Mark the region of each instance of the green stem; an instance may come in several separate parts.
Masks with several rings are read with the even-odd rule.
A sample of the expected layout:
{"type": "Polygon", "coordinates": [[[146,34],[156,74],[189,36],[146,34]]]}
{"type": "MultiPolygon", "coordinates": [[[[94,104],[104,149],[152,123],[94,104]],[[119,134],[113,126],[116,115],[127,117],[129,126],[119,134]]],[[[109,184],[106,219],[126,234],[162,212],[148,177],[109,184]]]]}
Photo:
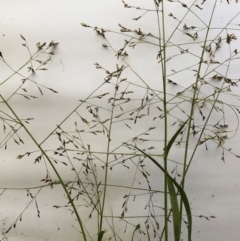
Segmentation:
{"type": "Polygon", "coordinates": [[[102,207],[100,211],[101,213],[99,229],[99,237],[100,241],[101,241],[102,237],[102,233],[103,217],[104,217],[103,214],[105,205],[106,195],[107,187],[108,169],[109,159],[110,151],[111,133],[112,126],[113,120],[113,114],[115,106],[115,100],[118,88],[118,79],[115,87],[114,100],[112,106],[111,115],[110,120],[109,129],[107,133],[108,139],[107,148],[107,152],[105,168],[104,188],[103,192],[103,196],[102,207]],[[101,235],[101,239],[100,240],[100,235],[101,235]]]}
{"type": "MultiPolygon", "coordinates": [[[[200,77],[199,74],[201,70],[203,57],[204,56],[205,48],[206,45],[209,32],[213,16],[217,1],[216,0],[211,15],[207,29],[207,32],[205,36],[205,39],[202,51],[199,65],[197,73],[198,73],[196,78],[194,91],[191,105],[190,116],[187,132],[186,142],[185,149],[184,158],[183,173],[182,177],[183,176],[181,183],[182,188],[184,189],[186,175],[187,165],[188,150],[190,135],[191,128],[193,116],[194,114],[194,110],[196,102],[196,94],[197,96],[199,77],[200,77]]],[[[182,218],[183,206],[183,202],[181,198],[180,205],[180,215],[182,218]]]]}
{"type": "MultiPolygon", "coordinates": [[[[159,13],[157,10],[157,15],[159,34],[159,40],[160,54],[162,59],[161,64],[162,62],[162,71],[163,91],[163,95],[164,115],[164,150],[168,149],[167,148],[168,142],[168,138],[167,117],[168,113],[167,108],[167,100],[166,79],[166,50],[166,46],[165,29],[164,8],[164,1],[162,1],[162,44],[160,40],[161,38],[160,24],[159,17],[159,13]],[[162,47],[163,49],[163,59],[162,56],[162,47]]],[[[168,178],[167,165],[167,161],[168,153],[165,153],[164,158],[164,171],[165,169],[164,178],[164,213],[165,233],[165,241],[168,241],[168,178]]]]}
{"type": "Polygon", "coordinates": [[[6,105],[15,117],[20,125],[21,125],[29,136],[39,149],[48,161],[58,178],[66,194],[68,199],[71,204],[77,219],[80,226],[80,227],[84,241],[87,241],[83,225],[80,217],[78,213],[75,205],[68,191],[67,190],[65,185],[60,175],[52,162],[46,153],[42,148],[41,146],[36,140],[31,133],[26,127],[15,112],[2,95],[0,95],[1,98],[6,105]]]}

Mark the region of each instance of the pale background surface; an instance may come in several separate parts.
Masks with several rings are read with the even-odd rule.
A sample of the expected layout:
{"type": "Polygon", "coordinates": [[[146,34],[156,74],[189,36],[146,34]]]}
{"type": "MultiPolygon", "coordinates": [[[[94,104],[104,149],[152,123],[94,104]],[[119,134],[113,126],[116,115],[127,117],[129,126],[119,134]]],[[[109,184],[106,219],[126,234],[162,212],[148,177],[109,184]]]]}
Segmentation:
{"type": "MultiPolygon", "coordinates": [[[[111,50],[105,50],[102,46],[103,40],[90,29],[81,27],[81,22],[94,26],[103,27],[107,29],[119,30],[118,23],[135,28],[141,23],[146,32],[156,32],[155,18],[150,13],[140,22],[131,21],[133,17],[138,17],[139,13],[132,9],[124,9],[122,2],[118,0],[84,1],[44,0],[40,1],[24,0],[1,0],[0,5],[1,12],[0,49],[5,59],[14,70],[20,67],[28,58],[28,52],[20,45],[23,43],[20,34],[26,38],[31,49],[35,50],[35,43],[54,40],[59,43],[52,61],[48,66],[49,70],[38,74],[35,78],[45,85],[58,91],[58,95],[45,91],[43,98],[35,87],[29,86],[33,94],[37,95],[39,99],[29,101],[21,97],[13,97],[10,102],[12,106],[21,117],[33,117],[34,121],[28,127],[39,142],[45,139],[48,135],[79,103],[79,99],[85,99],[103,80],[104,74],[92,64],[96,62],[113,69],[116,63],[111,50]]],[[[210,221],[194,217],[193,240],[207,240],[216,241],[239,240],[240,196],[240,166],[239,159],[226,154],[226,163],[221,161],[221,154],[215,146],[210,146],[211,152],[200,151],[196,156],[188,174],[186,188],[194,215],[214,216],[218,217],[210,221]]],[[[67,210],[51,208],[54,204],[65,205],[66,201],[63,197],[63,193],[60,187],[43,189],[37,198],[42,217],[37,219],[37,211],[33,202],[23,215],[23,221],[17,224],[17,228],[7,235],[9,241],[22,240],[81,240],[77,231],[72,226],[73,218],[67,210]]],[[[0,186],[3,190],[7,187],[12,188],[31,187],[39,185],[45,174],[45,168],[43,163],[34,165],[34,158],[16,159],[17,155],[36,149],[31,143],[19,146],[14,145],[10,153],[1,148],[0,169],[0,186]]],[[[26,191],[7,190],[0,198],[0,229],[6,231],[28,204],[30,199],[26,197],[26,191]]],[[[130,57],[128,62],[143,78],[147,78],[152,87],[160,88],[160,84],[156,82],[157,66],[155,62],[156,49],[140,47],[135,59],[130,57]],[[152,61],[144,61],[148,58],[152,61]]],[[[227,4],[225,0],[219,4],[219,13],[214,22],[220,24],[226,16],[226,22],[240,10],[240,5],[233,4],[227,9],[227,4]]],[[[9,96],[20,77],[15,77],[5,86],[0,88],[5,97],[9,96]]],[[[108,209],[113,208],[119,216],[122,208],[112,207],[119,202],[117,206],[121,207],[122,201],[109,198],[108,203],[108,209]]],[[[227,145],[240,155],[239,134],[227,145]]],[[[130,1],[131,5],[137,4],[142,7],[153,8],[153,1],[130,1]]],[[[13,72],[1,63],[1,82],[13,72]]],[[[116,36],[110,34],[109,38],[117,49],[121,46],[116,36]]],[[[114,176],[113,183],[123,182],[121,170],[114,176]]],[[[178,149],[176,153],[171,153],[173,159],[183,154],[183,149],[178,149]]],[[[236,125],[236,119],[234,115],[227,120],[230,125],[236,125]]],[[[178,14],[178,9],[167,9],[167,13],[178,14]]],[[[233,74],[232,78],[239,78],[239,67],[233,74]]],[[[19,131],[26,143],[28,138],[23,132],[19,131]]],[[[49,149],[54,143],[48,143],[43,147],[49,149]]],[[[81,213],[87,221],[89,212],[81,213]]],[[[101,150],[101,141],[97,140],[96,144],[101,150]]],[[[240,19],[238,17],[234,23],[240,23],[240,19]]],[[[154,183],[155,189],[158,183],[154,183]]]]}

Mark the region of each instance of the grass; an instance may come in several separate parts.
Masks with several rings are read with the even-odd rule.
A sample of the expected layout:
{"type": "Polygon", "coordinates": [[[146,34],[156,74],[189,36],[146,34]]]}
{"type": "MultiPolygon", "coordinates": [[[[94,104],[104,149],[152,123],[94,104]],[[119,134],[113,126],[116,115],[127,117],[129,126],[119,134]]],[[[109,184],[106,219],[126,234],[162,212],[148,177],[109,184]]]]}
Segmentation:
{"type": "MultiPolygon", "coordinates": [[[[149,2],[149,9],[122,1],[125,8],[135,10],[138,15],[129,26],[118,24],[119,31],[81,23],[83,27],[92,30],[99,35],[102,47],[107,54],[112,53],[115,59],[108,68],[95,61],[94,66],[105,75],[98,87],[84,99],[79,101],[63,120],[46,136],[42,142],[38,142],[28,127],[31,118],[23,119],[11,104],[11,99],[16,96],[27,101],[37,98],[24,86],[28,83],[36,87],[41,95],[48,91],[58,94],[55,90],[39,83],[35,78],[39,71],[47,71],[46,67],[58,46],[58,42],[37,43],[36,50],[33,54],[25,37],[21,35],[23,46],[29,54],[29,58],[18,70],[14,70],[1,53],[2,63],[13,72],[0,83],[3,87],[10,79],[16,76],[23,78],[21,82],[9,96],[0,93],[2,109],[0,118],[3,126],[2,137],[0,144],[1,150],[5,152],[14,145],[20,146],[25,144],[19,133],[23,131],[35,145],[35,149],[18,154],[17,159],[26,159],[34,157],[34,164],[45,166],[45,175],[42,179],[43,184],[30,188],[22,188],[31,199],[26,207],[8,228],[2,230],[4,239],[8,240],[8,236],[23,218],[28,207],[34,203],[39,218],[40,210],[37,200],[39,194],[47,187],[61,186],[67,200],[65,205],[55,204],[54,209],[65,209],[74,215],[74,227],[80,240],[133,240],[194,240],[194,218],[216,219],[215,215],[198,215],[193,212],[187,188],[187,176],[190,166],[194,165],[196,154],[218,150],[221,154],[220,162],[225,162],[225,153],[240,159],[240,154],[227,145],[228,141],[234,137],[238,129],[239,102],[240,97],[237,93],[239,79],[233,67],[238,60],[238,13],[221,26],[218,25],[221,6],[230,7],[236,3],[213,1],[190,1],[186,4],[179,1],[156,1],[149,2]],[[153,26],[150,32],[143,29],[150,14],[153,26]],[[237,126],[230,126],[229,112],[236,120],[237,126]],[[116,48],[110,35],[119,36],[116,45],[121,47],[116,48]],[[153,65],[154,75],[144,69],[153,65]],[[44,60],[39,60],[43,53],[49,57],[44,60]],[[24,68],[29,71],[27,76],[21,72],[24,68]],[[183,154],[178,156],[179,148],[183,148],[183,154]],[[176,153],[178,158],[172,158],[176,153]]],[[[2,188],[4,193],[9,188],[2,188]]]]}

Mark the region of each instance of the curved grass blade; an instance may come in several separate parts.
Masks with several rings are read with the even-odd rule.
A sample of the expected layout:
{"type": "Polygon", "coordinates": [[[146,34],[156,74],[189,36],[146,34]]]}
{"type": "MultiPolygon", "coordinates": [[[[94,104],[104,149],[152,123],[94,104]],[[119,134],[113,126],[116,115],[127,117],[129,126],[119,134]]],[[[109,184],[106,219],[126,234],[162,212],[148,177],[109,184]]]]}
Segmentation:
{"type": "MultiPolygon", "coordinates": [[[[177,189],[181,197],[187,214],[188,224],[188,241],[191,241],[192,225],[192,215],[190,207],[187,196],[185,192],[179,184],[167,173],[168,177],[168,183],[171,182],[170,187],[172,183],[177,189]]],[[[165,173],[165,169],[153,158],[138,148],[134,146],[134,148],[135,148],[147,157],[164,173],[165,173]]],[[[174,194],[170,193],[170,189],[169,192],[171,200],[173,197],[174,199],[174,194]],[[171,195],[173,196],[171,199],[171,195]]],[[[180,128],[181,130],[186,123],[186,121],[183,126],[180,128]]],[[[178,130],[177,132],[179,133],[180,131],[178,130]]],[[[177,213],[175,213],[176,215],[177,217],[177,213]]],[[[174,137],[176,135],[175,133],[174,137]]],[[[181,219],[181,217],[178,218],[181,219]]],[[[169,185],[168,186],[169,188],[169,185]]],[[[171,190],[171,187],[170,188],[171,190]]],[[[174,205],[175,207],[175,204],[174,205]]]]}
{"type": "Polygon", "coordinates": [[[170,150],[172,145],[179,134],[182,130],[188,121],[190,119],[188,118],[177,131],[173,136],[169,142],[166,148],[164,155],[168,156],[168,154],[170,150]]]}
{"type": "Polygon", "coordinates": [[[173,184],[171,180],[168,177],[168,187],[171,203],[172,209],[173,221],[173,225],[175,241],[180,241],[181,229],[181,220],[179,208],[177,197],[177,195],[173,184]]]}
{"type": "MultiPolygon", "coordinates": [[[[170,198],[172,209],[173,221],[173,225],[175,241],[180,241],[181,231],[181,215],[179,209],[178,201],[177,198],[177,194],[173,185],[172,181],[168,178],[168,186],[170,198]]],[[[182,130],[188,121],[190,119],[187,119],[183,124],[177,131],[173,136],[169,142],[166,149],[165,154],[167,156],[175,140],[182,130]]]]}
{"type": "Polygon", "coordinates": [[[105,232],[106,231],[100,231],[99,235],[98,236],[98,241],[102,241],[103,236],[105,232]]]}

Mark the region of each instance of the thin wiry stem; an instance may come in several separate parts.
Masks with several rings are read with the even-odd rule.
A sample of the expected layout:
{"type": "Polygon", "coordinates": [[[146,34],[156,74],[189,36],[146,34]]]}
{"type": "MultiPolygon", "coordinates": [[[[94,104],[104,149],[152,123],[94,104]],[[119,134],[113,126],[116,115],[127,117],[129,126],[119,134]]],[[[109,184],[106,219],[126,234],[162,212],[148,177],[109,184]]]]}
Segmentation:
{"type": "Polygon", "coordinates": [[[84,241],[87,241],[83,225],[82,221],[80,217],[73,201],[68,191],[67,190],[65,185],[60,175],[52,162],[46,153],[42,148],[40,144],[39,144],[31,133],[22,122],[18,116],[1,94],[0,96],[1,98],[6,105],[15,117],[19,123],[23,128],[32,140],[42,153],[48,161],[51,166],[52,167],[60,182],[68,198],[68,199],[72,206],[77,219],[81,229],[82,234],[84,241]]]}
{"type": "MultiPolygon", "coordinates": [[[[195,99],[197,94],[199,78],[199,75],[197,75],[195,83],[194,95],[193,93],[191,108],[189,116],[190,116],[187,132],[187,137],[185,147],[184,162],[182,178],[181,185],[184,190],[185,181],[186,177],[187,164],[188,148],[190,137],[190,131],[192,123],[192,121],[194,117],[194,110],[196,103],[195,104],[195,99]]],[[[204,56],[204,51],[208,37],[209,31],[209,27],[205,36],[205,41],[203,47],[203,49],[201,55],[200,62],[197,73],[200,73],[202,65],[202,61],[204,56]]],[[[208,26],[211,26],[211,24],[214,13],[216,6],[217,2],[216,0],[211,14],[211,15],[208,26]]],[[[180,214],[182,217],[183,206],[183,202],[181,198],[180,207],[180,214]]]]}

